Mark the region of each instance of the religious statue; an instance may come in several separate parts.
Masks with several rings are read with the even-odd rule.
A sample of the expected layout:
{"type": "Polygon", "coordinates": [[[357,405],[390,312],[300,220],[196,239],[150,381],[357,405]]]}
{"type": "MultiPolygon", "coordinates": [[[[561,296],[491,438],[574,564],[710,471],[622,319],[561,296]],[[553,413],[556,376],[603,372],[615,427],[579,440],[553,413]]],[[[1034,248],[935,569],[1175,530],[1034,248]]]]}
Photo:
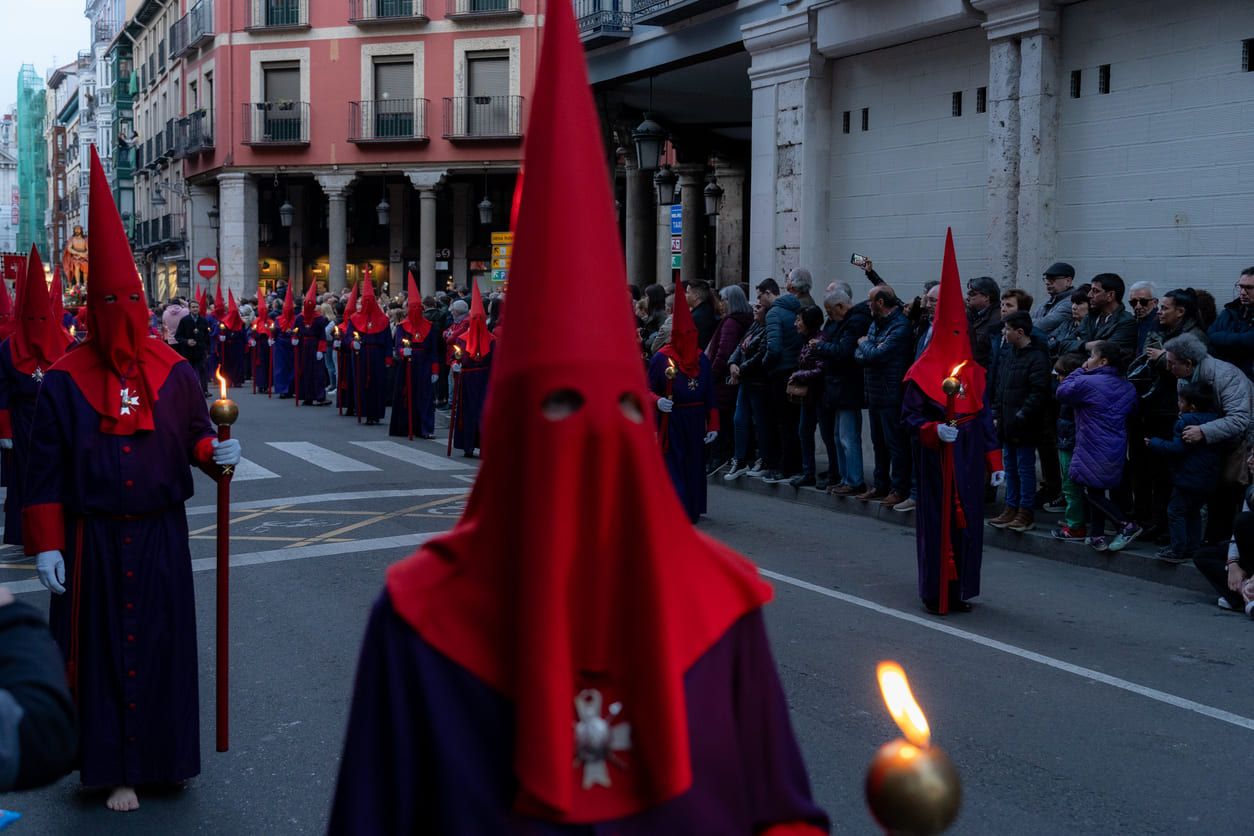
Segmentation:
{"type": "Polygon", "coordinates": [[[66,284],[76,284],[86,282],[88,274],[88,238],[83,232],[82,225],[75,225],[74,231],[65,248],[62,259],[62,271],[66,278],[66,284]]]}

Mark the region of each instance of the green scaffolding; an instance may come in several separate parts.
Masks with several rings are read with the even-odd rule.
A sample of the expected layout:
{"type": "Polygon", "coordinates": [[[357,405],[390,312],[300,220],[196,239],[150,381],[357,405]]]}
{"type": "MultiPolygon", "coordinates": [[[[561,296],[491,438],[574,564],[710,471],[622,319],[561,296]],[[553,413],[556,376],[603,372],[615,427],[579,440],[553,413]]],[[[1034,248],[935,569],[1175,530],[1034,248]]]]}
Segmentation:
{"type": "Polygon", "coordinates": [[[48,206],[48,162],[44,126],[46,116],[45,87],[43,80],[31,64],[24,64],[20,70],[17,83],[17,141],[19,202],[18,251],[24,253],[33,245],[37,246],[45,261],[50,261],[50,254],[47,249],[45,217],[48,206]]]}

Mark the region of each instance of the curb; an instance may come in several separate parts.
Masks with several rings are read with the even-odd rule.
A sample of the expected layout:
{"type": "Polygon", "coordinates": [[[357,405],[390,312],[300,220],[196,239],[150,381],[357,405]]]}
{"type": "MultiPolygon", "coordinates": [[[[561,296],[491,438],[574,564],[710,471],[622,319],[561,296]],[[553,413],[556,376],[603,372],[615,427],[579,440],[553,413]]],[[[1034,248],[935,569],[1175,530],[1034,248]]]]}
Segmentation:
{"type": "MultiPolygon", "coordinates": [[[[1081,544],[1057,542],[1049,532],[1060,515],[1037,512],[1037,529],[1027,532],[1015,532],[984,526],[984,543],[989,546],[1068,564],[1101,570],[1214,596],[1215,592],[1207,581],[1191,563],[1173,563],[1157,558],[1154,553],[1158,547],[1135,542],[1127,549],[1113,553],[1100,553],[1081,544]]],[[[707,479],[710,486],[753,493],[851,515],[912,527],[915,522],[915,512],[899,512],[880,506],[878,502],[862,502],[852,498],[835,497],[811,488],[794,488],[786,483],[767,484],[759,478],[743,476],[731,482],[725,481],[719,471],[707,479]]]]}

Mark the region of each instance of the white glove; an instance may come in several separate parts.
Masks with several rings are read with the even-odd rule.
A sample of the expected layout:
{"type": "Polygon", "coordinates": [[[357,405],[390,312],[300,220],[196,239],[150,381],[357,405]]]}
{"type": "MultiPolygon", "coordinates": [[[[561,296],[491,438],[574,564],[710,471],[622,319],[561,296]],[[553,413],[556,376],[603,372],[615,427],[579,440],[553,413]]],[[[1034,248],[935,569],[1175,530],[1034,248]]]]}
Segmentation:
{"type": "Polygon", "coordinates": [[[65,564],[61,553],[58,549],[39,553],[36,557],[36,566],[41,583],[49,590],[56,594],[62,594],[66,591],[64,586],[65,576],[65,564]]]}
{"type": "Polygon", "coordinates": [[[657,402],[657,407],[660,412],[669,413],[673,410],[673,401],[670,399],[662,397],[657,402]]]}
{"type": "Polygon", "coordinates": [[[256,346],[256,342],[254,339],[250,339],[248,342],[249,347],[254,347],[256,346]]]}
{"type": "Polygon", "coordinates": [[[13,440],[10,438],[4,438],[0,440],[0,450],[9,450],[13,449],[13,440]]]}
{"type": "Polygon", "coordinates": [[[455,373],[459,373],[462,371],[462,367],[460,363],[455,363],[451,366],[451,370],[455,373]]]}
{"type": "Polygon", "coordinates": [[[273,347],[275,343],[273,338],[268,338],[268,346],[273,347]]]}
{"type": "Polygon", "coordinates": [[[218,338],[220,342],[224,342],[226,341],[226,337],[224,335],[220,335],[218,338]]]}
{"type": "Polygon", "coordinates": [[[412,357],[412,348],[402,348],[402,355],[407,358],[412,357]]]}
{"type": "Polygon", "coordinates": [[[957,428],[946,423],[942,423],[937,426],[937,436],[942,442],[951,443],[955,441],[960,433],[957,428]]]}
{"type": "Polygon", "coordinates": [[[992,472],[991,477],[991,485],[994,487],[998,487],[1004,484],[1005,480],[1005,471],[1003,470],[992,472]]]}
{"type": "Polygon", "coordinates": [[[434,384],[438,381],[440,375],[436,374],[432,374],[430,377],[430,382],[434,384]]]}
{"type": "Polygon", "coordinates": [[[215,438],[212,442],[214,463],[221,466],[232,466],[238,464],[241,458],[241,446],[239,441],[235,439],[229,439],[225,441],[220,441],[215,438]]]}
{"type": "Polygon", "coordinates": [[[353,350],[361,350],[361,342],[354,340],[352,343],[353,350]]]}
{"type": "Polygon", "coordinates": [[[320,351],[316,351],[316,359],[321,360],[322,360],[324,356],[324,352],[320,351]]]}
{"type": "Polygon", "coordinates": [[[710,431],[705,434],[704,443],[707,444],[711,444],[717,439],[718,435],[718,431],[710,431]]]}
{"type": "Polygon", "coordinates": [[[299,346],[299,342],[300,342],[298,338],[292,338],[291,343],[294,346],[299,346]]]}

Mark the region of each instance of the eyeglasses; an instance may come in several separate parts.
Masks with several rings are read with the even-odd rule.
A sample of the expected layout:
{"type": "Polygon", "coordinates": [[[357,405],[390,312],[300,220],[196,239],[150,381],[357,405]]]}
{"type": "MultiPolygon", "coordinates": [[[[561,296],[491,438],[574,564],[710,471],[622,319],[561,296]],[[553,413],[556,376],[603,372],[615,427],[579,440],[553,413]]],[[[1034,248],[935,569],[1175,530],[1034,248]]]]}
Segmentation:
{"type": "Polygon", "coordinates": [[[1152,305],[1153,301],[1152,299],[1134,299],[1129,300],[1131,305],[1135,307],[1150,306],[1152,305]]]}
{"type": "Polygon", "coordinates": [[[1254,284],[1245,284],[1239,283],[1235,285],[1235,288],[1239,290],[1254,291],[1254,284]]]}

